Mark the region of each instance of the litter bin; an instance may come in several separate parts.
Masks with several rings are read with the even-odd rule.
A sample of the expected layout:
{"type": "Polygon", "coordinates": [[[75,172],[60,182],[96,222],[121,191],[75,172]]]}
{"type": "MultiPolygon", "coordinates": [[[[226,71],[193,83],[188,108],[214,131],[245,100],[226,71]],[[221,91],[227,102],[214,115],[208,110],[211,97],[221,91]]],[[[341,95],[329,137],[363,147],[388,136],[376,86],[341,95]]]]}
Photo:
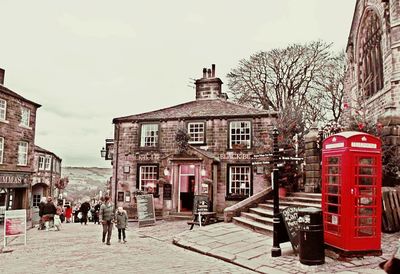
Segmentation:
{"type": "Polygon", "coordinates": [[[310,265],[315,265],[324,264],[325,262],[324,243],[322,210],[316,208],[310,207],[299,209],[298,213],[299,235],[299,256],[301,264],[310,265]]]}

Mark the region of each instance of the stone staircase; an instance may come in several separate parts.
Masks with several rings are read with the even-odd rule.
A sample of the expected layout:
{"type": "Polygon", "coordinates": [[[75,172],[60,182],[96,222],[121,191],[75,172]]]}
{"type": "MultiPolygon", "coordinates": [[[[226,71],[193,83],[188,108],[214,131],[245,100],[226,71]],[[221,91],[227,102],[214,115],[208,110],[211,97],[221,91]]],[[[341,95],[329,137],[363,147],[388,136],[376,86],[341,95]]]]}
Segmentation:
{"type": "MultiPolygon", "coordinates": [[[[233,223],[250,229],[260,233],[268,235],[272,235],[273,229],[273,200],[271,199],[264,202],[266,203],[259,203],[257,207],[250,208],[248,212],[241,212],[241,215],[238,217],[233,217],[233,223]]],[[[280,211],[288,206],[311,207],[321,208],[321,194],[317,193],[305,193],[298,192],[294,193],[290,193],[287,197],[281,197],[279,201],[280,211]]]]}

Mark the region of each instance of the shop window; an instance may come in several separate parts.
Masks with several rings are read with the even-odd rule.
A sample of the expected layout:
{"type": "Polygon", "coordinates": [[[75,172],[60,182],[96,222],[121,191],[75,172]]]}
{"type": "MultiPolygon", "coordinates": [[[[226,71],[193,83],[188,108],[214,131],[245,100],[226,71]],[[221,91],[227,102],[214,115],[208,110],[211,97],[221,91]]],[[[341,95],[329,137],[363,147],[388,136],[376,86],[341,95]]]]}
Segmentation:
{"type": "Polygon", "coordinates": [[[252,191],[251,190],[251,170],[250,166],[231,166],[229,167],[229,171],[228,194],[228,198],[246,198],[250,196],[252,191]]]}
{"type": "Polygon", "coordinates": [[[233,149],[238,148],[250,148],[251,146],[251,122],[249,121],[231,121],[230,124],[229,146],[229,148],[233,149]]]}
{"type": "Polygon", "coordinates": [[[3,162],[4,146],[4,138],[2,137],[0,137],[0,164],[4,163],[3,162]]]}
{"type": "Polygon", "coordinates": [[[141,127],[141,137],[140,146],[143,147],[156,147],[158,144],[158,124],[143,124],[141,127]]]}
{"type": "Polygon", "coordinates": [[[22,142],[18,142],[18,165],[27,165],[28,161],[28,143],[26,142],[20,141],[22,142]]]}
{"type": "Polygon", "coordinates": [[[158,197],[158,183],[157,185],[158,177],[158,165],[141,165],[143,166],[139,166],[139,179],[137,188],[150,194],[152,194],[151,193],[158,197]]]}
{"type": "Polygon", "coordinates": [[[117,201],[120,202],[124,202],[124,192],[118,192],[117,197],[117,201]]]}
{"type": "Polygon", "coordinates": [[[6,116],[7,102],[5,100],[1,99],[0,100],[0,119],[1,121],[5,121],[6,120],[6,116]]]}
{"type": "Polygon", "coordinates": [[[33,197],[33,207],[38,207],[40,203],[41,195],[39,194],[34,194],[33,197]]]}
{"type": "Polygon", "coordinates": [[[188,123],[188,133],[190,137],[189,143],[194,144],[203,144],[205,141],[205,123],[203,122],[192,122],[188,123]]]}
{"type": "Polygon", "coordinates": [[[39,170],[44,170],[44,166],[45,158],[44,156],[39,156],[38,167],[39,170]]]}
{"type": "Polygon", "coordinates": [[[25,107],[21,107],[21,120],[20,125],[21,125],[25,127],[29,127],[30,125],[30,111],[29,109],[25,107]]]}

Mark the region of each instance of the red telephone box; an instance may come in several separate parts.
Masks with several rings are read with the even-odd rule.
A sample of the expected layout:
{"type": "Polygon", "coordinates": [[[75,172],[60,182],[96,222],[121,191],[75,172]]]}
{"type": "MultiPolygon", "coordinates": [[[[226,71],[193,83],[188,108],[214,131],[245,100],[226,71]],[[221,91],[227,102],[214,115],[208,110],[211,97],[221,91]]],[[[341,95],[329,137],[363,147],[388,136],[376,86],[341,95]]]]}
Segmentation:
{"type": "Polygon", "coordinates": [[[352,131],[338,133],[327,138],[323,141],[322,160],[322,202],[324,233],[324,242],[346,256],[360,253],[367,254],[381,254],[381,180],[382,175],[381,152],[381,143],[380,139],[369,134],[352,131]]]}

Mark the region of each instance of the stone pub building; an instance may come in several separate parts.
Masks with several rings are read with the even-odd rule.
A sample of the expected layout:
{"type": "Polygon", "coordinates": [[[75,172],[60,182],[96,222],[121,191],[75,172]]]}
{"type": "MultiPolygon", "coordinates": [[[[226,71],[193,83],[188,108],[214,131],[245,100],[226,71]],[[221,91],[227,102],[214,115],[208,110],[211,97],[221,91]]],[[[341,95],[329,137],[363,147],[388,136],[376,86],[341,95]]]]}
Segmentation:
{"type": "Polygon", "coordinates": [[[0,68],[0,207],[2,210],[25,209],[30,209],[31,180],[34,169],[34,148],[36,119],[36,112],[40,105],[28,100],[4,86],[4,77],[5,71],[0,68]]]}
{"type": "Polygon", "coordinates": [[[140,190],[154,195],[156,209],[162,210],[164,215],[188,212],[192,211],[194,194],[207,194],[212,204],[212,210],[222,213],[225,208],[258,192],[270,185],[269,172],[265,166],[252,166],[251,154],[270,151],[272,142],[271,133],[277,113],[252,108],[229,102],[226,94],[222,92],[222,81],[215,76],[215,64],[211,69],[204,68],[202,78],[195,81],[195,100],[159,110],[112,119],[115,126],[113,143],[108,139],[106,146],[108,159],[112,158],[113,174],[111,181],[111,194],[116,204],[123,206],[132,214],[136,206],[134,196],[140,190]],[[190,137],[188,149],[179,151],[176,139],[177,132],[185,129],[190,137]]]}

